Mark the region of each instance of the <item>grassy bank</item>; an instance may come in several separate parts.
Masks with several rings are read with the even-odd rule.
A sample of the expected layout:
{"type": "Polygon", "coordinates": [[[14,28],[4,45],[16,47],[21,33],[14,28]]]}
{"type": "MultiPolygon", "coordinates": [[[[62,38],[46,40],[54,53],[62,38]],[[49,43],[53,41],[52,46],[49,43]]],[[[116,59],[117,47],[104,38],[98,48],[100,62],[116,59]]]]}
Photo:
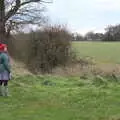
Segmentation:
{"type": "Polygon", "coordinates": [[[99,78],[94,78],[90,77],[89,79],[83,80],[82,78],[78,77],[66,77],[44,76],[32,76],[28,75],[30,76],[19,77],[21,76],[15,77],[13,81],[10,81],[10,86],[9,84],[11,94],[12,96],[7,98],[3,97],[0,97],[0,120],[55,120],[118,120],[119,117],[120,119],[120,106],[119,108],[120,102],[120,86],[119,82],[115,82],[110,78],[103,78],[102,82],[100,82],[100,83],[95,80],[99,78]]]}

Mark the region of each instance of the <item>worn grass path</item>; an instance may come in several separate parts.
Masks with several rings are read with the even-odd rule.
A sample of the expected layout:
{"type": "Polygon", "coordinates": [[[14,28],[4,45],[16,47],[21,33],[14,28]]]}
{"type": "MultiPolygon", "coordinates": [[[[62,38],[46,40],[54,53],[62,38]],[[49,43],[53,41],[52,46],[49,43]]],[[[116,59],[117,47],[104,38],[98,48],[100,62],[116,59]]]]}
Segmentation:
{"type": "Polygon", "coordinates": [[[120,83],[118,82],[113,82],[114,80],[105,78],[106,83],[102,82],[101,83],[97,82],[91,78],[84,80],[80,79],[80,77],[66,77],[44,76],[34,76],[26,75],[28,76],[14,78],[14,80],[10,82],[10,85],[9,85],[11,93],[12,96],[7,98],[5,97],[0,97],[0,120],[118,120],[119,117],[120,119],[120,83]]]}

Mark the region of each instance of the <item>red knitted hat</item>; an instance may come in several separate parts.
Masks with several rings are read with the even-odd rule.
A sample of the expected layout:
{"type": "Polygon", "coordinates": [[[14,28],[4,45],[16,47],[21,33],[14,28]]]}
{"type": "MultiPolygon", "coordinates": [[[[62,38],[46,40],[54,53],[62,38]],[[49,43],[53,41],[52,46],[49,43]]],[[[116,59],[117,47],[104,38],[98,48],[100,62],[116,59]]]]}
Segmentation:
{"type": "Polygon", "coordinates": [[[4,51],[5,47],[7,47],[7,45],[5,44],[1,44],[0,42],[0,51],[4,51]]]}

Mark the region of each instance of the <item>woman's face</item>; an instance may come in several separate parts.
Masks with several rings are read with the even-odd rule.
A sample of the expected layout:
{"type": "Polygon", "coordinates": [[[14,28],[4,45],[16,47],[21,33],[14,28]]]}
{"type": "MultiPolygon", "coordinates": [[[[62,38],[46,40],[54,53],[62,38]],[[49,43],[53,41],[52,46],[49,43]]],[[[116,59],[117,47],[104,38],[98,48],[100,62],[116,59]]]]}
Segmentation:
{"type": "Polygon", "coordinates": [[[7,52],[7,47],[6,48],[5,46],[4,51],[7,52]]]}

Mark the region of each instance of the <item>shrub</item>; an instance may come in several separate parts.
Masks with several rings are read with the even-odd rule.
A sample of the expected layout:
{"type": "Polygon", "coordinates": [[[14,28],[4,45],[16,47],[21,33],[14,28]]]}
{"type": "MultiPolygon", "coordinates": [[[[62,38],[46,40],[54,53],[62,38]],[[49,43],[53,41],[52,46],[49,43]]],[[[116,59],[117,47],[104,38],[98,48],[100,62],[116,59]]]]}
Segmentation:
{"type": "Polygon", "coordinates": [[[58,26],[48,26],[50,27],[46,27],[42,30],[35,32],[31,32],[30,35],[30,49],[28,63],[28,67],[32,72],[36,73],[40,71],[45,72],[52,72],[52,69],[57,66],[60,65],[65,65],[67,63],[71,56],[71,38],[72,40],[71,34],[64,28],[66,27],[58,26]]]}
{"type": "Polygon", "coordinates": [[[29,34],[24,33],[20,33],[18,34],[12,35],[8,41],[8,48],[10,56],[15,59],[19,61],[20,61],[24,62],[28,60],[29,50],[30,52],[29,47],[29,34]]]}

